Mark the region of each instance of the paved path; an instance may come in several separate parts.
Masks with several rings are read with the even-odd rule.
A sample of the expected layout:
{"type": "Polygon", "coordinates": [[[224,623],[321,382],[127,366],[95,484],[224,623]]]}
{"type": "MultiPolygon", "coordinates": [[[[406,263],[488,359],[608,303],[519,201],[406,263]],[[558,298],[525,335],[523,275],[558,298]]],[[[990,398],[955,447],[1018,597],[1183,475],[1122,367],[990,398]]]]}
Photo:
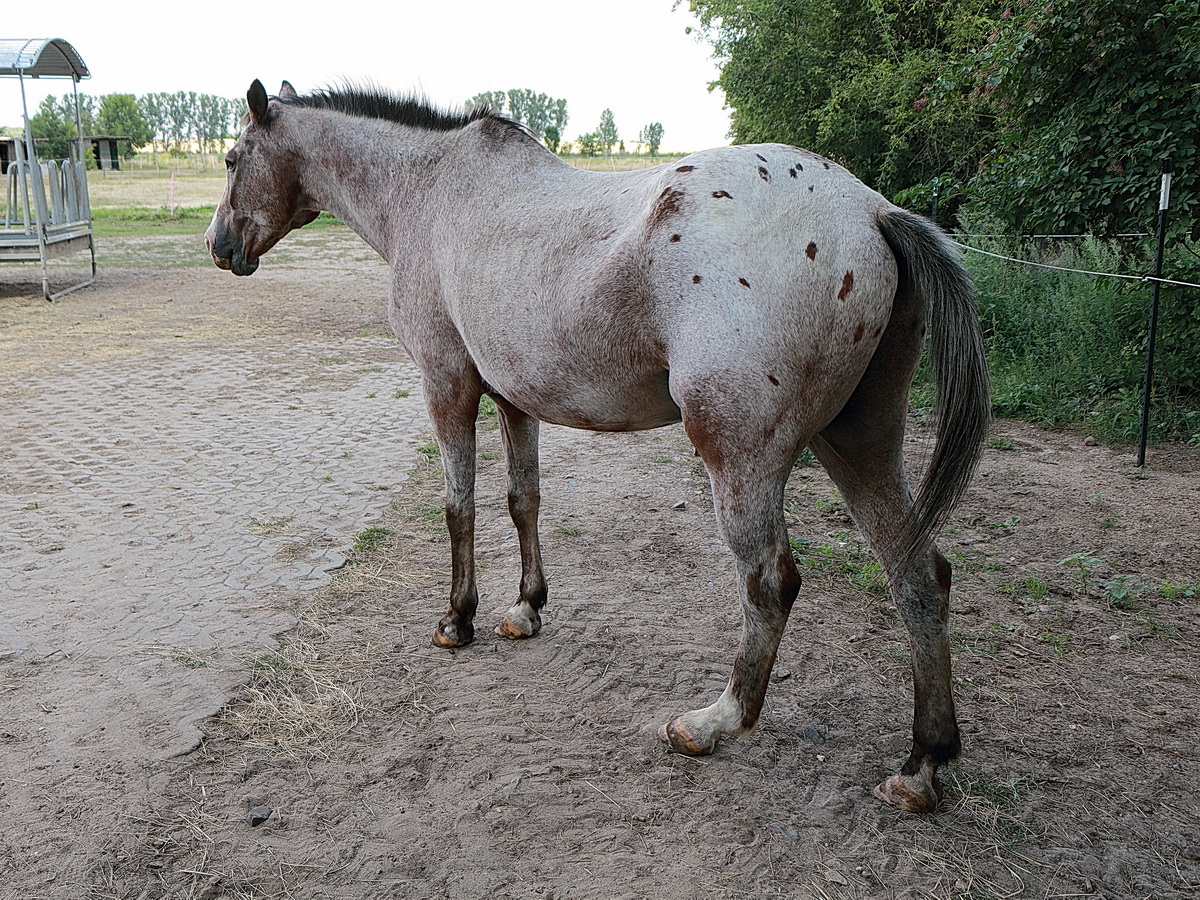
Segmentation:
{"type": "MultiPolygon", "coordinates": [[[[373,523],[413,464],[426,427],[415,372],[394,339],[374,328],[368,337],[286,336],[153,345],[146,351],[60,362],[0,385],[0,751],[49,752],[60,761],[101,746],[152,759],[191,749],[200,738],[196,720],[215,711],[290,619],[265,601],[271,593],[319,587],[341,563],[356,534],[373,523]]],[[[93,312],[118,296],[105,285],[71,296],[78,309],[93,312]]],[[[161,291],[179,290],[170,273],[163,273],[161,291]]],[[[279,283],[255,285],[257,291],[279,290],[279,283]]],[[[154,295],[154,282],[137,289],[154,295]]]]}

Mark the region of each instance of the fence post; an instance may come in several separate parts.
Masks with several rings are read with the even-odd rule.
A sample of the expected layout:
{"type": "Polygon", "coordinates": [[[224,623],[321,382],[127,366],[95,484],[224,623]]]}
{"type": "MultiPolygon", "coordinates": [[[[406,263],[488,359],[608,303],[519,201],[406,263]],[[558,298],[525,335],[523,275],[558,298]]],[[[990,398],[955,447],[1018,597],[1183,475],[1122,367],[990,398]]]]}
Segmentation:
{"type": "Polygon", "coordinates": [[[1173,171],[1173,157],[1165,157],[1160,160],[1161,181],[1158,217],[1156,259],[1148,329],[1145,372],[1143,387],[1137,466],[1141,468],[1145,465],[1153,375],[1153,365],[1161,284],[1166,226],[1169,203],[1171,179],[1173,171]]]}

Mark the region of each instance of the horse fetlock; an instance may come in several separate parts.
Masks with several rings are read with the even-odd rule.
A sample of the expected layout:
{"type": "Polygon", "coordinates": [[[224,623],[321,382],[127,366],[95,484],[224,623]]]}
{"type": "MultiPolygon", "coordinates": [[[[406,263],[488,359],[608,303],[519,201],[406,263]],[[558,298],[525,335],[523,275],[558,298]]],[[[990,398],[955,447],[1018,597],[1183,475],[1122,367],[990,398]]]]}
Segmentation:
{"type": "Polygon", "coordinates": [[[931,762],[925,762],[915,774],[907,775],[903,773],[891,776],[874,789],[875,796],[884,802],[903,811],[924,814],[933,813],[944,794],[936,773],[936,765],[931,762]]]}
{"type": "Polygon", "coordinates": [[[542,623],[539,611],[523,601],[519,601],[505,612],[495,630],[497,634],[512,639],[522,639],[532,637],[540,631],[542,623]]]}
{"type": "Polygon", "coordinates": [[[474,629],[473,624],[466,622],[458,622],[447,616],[440,621],[432,638],[432,643],[436,646],[447,649],[465,646],[471,643],[474,637],[474,629]]]}

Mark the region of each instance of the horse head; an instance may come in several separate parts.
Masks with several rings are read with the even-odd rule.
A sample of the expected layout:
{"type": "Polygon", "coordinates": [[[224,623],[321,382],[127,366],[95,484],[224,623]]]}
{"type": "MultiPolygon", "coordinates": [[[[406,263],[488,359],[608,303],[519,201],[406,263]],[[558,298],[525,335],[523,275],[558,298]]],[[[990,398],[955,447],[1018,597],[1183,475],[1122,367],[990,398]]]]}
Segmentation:
{"type": "Polygon", "coordinates": [[[261,82],[256,79],[247,92],[248,112],[243,133],[226,157],[227,183],[223,196],[205,236],[206,244],[216,265],[237,275],[249,275],[256,271],[260,257],[289,232],[314,220],[321,210],[304,191],[290,146],[286,128],[281,121],[283,105],[297,96],[291,85],[284,81],[278,97],[269,99],[261,82]]]}

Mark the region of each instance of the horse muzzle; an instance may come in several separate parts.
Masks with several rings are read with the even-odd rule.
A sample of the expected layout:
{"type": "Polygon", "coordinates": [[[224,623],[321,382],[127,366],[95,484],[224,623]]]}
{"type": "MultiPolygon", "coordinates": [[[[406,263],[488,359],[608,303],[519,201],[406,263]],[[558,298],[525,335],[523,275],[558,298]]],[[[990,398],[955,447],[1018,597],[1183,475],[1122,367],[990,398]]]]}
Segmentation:
{"type": "Polygon", "coordinates": [[[206,245],[216,266],[224,270],[231,271],[236,275],[243,276],[252,275],[257,269],[260,262],[257,258],[251,259],[247,258],[241,241],[230,240],[220,231],[210,227],[205,236],[206,245]]]}

